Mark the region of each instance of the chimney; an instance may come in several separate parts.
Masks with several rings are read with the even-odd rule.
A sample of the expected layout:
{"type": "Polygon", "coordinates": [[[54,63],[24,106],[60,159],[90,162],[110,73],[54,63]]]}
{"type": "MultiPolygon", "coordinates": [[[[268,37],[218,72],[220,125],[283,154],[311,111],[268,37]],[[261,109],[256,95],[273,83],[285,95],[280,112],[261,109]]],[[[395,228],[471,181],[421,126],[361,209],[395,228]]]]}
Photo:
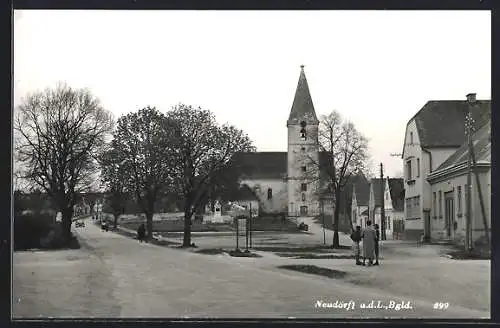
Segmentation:
{"type": "Polygon", "coordinates": [[[470,93],[465,97],[467,97],[467,101],[472,104],[473,103],[477,102],[476,101],[476,93],[470,93]]]}

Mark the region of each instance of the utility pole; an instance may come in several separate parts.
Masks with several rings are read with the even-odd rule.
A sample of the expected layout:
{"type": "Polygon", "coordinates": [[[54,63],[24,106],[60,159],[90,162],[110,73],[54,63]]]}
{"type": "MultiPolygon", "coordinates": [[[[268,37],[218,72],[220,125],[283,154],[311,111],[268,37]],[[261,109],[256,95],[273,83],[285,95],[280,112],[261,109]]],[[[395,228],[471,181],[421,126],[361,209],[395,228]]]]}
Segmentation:
{"type": "Polygon", "coordinates": [[[385,182],[383,172],[383,163],[380,163],[380,167],[381,193],[381,238],[382,240],[386,240],[386,235],[385,208],[385,182]]]}
{"type": "MultiPolygon", "coordinates": [[[[471,135],[474,131],[474,122],[471,115],[470,110],[471,106],[473,106],[476,100],[475,98],[475,94],[467,94],[468,106],[468,114],[466,118],[467,130],[468,134],[467,142],[468,140],[468,148],[469,154],[468,158],[472,165],[472,167],[468,173],[468,183],[472,183],[469,180],[469,176],[473,172],[475,176],[482,216],[485,233],[485,237],[488,245],[490,245],[490,239],[485,207],[482,192],[481,183],[479,177],[472,139],[471,135]]],[[[469,223],[471,232],[470,234],[469,241],[472,245],[472,226],[471,222],[469,223]]],[[[472,185],[468,190],[472,191],[472,185]]]]}
{"type": "MultiPolygon", "coordinates": [[[[465,246],[465,250],[469,253],[472,249],[471,233],[472,227],[472,220],[471,216],[472,212],[471,205],[472,181],[471,148],[472,141],[471,134],[472,126],[470,108],[470,104],[467,109],[465,124],[466,133],[468,149],[467,168],[467,179],[466,202],[466,225],[465,246]]],[[[467,98],[469,105],[475,95],[475,94],[468,94],[467,98]]]]}
{"type": "Polygon", "coordinates": [[[252,248],[252,223],[253,225],[252,220],[252,204],[250,200],[249,209],[249,218],[250,222],[249,226],[250,230],[249,232],[250,238],[250,248],[252,248]]]}
{"type": "Polygon", "coordinates": [[[324,207],[324,200],[322,200],[321,203],[321,210],[322,218],[323,234],[323,244],[326,245],[326,239],[325,224],[324,207]]]}

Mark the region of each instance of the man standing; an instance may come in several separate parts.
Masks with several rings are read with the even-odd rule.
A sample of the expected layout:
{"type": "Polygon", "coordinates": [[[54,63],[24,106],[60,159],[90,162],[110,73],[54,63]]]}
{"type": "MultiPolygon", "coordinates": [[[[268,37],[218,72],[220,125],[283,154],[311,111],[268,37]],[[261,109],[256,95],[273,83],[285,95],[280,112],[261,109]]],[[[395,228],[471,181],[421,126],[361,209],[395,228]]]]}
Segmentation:
{"type": "Polygon", "coordinates": [[[374,225],[376,234],[375,243],[375,250],[374,248],[375,254],[375,261],[374,265],[379,265],[379,247],[380,233],[379,226],[380,225],[376,224],[374,225]]]}
{"type": "Polygon", "coordinates": [[[368,264],[369,266],[373,265],[374,251],[375,247],[376,233],[374,229],[370,220],[368,220],[365,228],[362,233],[363,247],[363,261],[362,265],[366,265],[365,264],[366,259],[368,259],[368,264]]]}

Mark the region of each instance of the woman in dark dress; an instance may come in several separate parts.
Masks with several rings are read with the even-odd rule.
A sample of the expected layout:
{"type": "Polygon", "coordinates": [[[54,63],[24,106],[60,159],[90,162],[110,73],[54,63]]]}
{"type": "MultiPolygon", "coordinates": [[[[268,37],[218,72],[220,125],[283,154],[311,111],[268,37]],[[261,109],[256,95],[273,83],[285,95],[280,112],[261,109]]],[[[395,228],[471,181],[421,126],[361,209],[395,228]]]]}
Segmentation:
{"type": "Polygon", "coordinates": [[[144,241],[145,237],[145,225],[143,224],[141,224],[138,229],[137,234],[138,239],[140,243],[144,241]]]}

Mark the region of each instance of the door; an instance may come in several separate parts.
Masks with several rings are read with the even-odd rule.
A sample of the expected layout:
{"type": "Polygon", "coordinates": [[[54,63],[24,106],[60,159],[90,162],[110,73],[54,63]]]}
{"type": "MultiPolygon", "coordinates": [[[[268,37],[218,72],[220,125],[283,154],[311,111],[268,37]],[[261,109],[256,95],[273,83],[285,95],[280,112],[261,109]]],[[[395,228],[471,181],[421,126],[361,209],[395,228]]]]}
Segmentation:
{"type": "Polygon", "coordinates": [[[307,206],[301,206],[300,209],[300,215],[303,216],[307,216],[307,206]]]}
{"type": "Polygon", "coordinates": [[[429,210],[425,210],[423,211],[424,217],[424,239],[425,237],[426,241],[430,241],[431,233],[431,225],[430,216],[430,212],[429,210]]]}
{"type": "Polygon", "coordinates": [[[454,197],[453,192],[449,192],[445,193],[445,230],[448,238],[451,238],[454,230],[453,228],[454,214],[454,197]]]}

